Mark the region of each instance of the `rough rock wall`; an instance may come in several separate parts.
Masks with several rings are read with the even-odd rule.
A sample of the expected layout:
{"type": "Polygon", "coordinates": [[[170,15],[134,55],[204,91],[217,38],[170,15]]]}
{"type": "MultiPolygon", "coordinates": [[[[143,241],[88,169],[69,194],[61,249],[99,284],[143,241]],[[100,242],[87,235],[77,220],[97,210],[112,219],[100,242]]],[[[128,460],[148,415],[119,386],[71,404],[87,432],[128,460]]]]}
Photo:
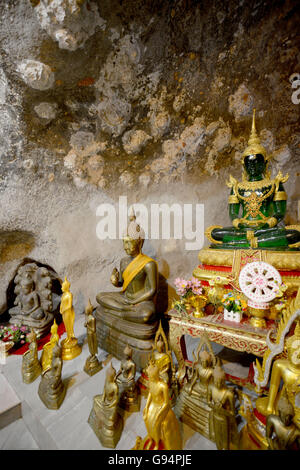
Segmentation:
{"type": "MultiPolygon", "coordinates": [[[[299,80],[299,14],[296,1],[257,1],[129,0],[12,0],[0,2],[0,108],[0,192],[1,202],[0,225],[0,312],[5,311],[7,286],[20,262],[26,257],[50,265],[61,277],[68,276],[78,309],[82,310],[89,296],[94,304],[98,290],[110,289],[110,272],[122,255],[121,241],[99,240],[96,235],[98,204],[118,202],[119,196],[127,196],[129,204],[139,202],[150,208],[150,203],[201,203],[205,204],[205,225],[229,223],[226,207],[227,193],[225,182],[230,172],[237,177],[241,176],[240,158],[248,140],[253,106],[257,109],[257,126],[263,143],[273,158],[273,171],[290,172],[290,178],[286,186],[289,198],[289,214],[285,220],[292,224],[297,218],[299,162],[300,158],[299,105],[292,79],[299,80]]],[[[146,240],[145,252],[158,260],[161,271],[170,284],[179,275],[190,275],[197,262],[197,251],[185,251],[185,240],[146,240]]],[[[174,293],[170,285],[170,299],[174,293]]]]}

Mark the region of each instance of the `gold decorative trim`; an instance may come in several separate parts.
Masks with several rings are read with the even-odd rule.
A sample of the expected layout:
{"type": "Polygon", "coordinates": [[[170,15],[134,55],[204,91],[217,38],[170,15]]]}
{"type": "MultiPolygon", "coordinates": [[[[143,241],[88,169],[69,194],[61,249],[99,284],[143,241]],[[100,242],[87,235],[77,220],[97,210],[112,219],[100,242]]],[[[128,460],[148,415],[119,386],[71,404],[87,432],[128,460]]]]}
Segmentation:
{"type": "Polygon", "coordinates": [[[211,233],[213,229],[218,228],[223,228],[222,226],[218,225],[208,227],[205,231],[205,235],[208,239],[211,242],[215,244],[222,244],[222,241],[215,240],[212,236],[211,233]]]}
{"type": "MultiPolygon", "coordinates": [[[[258,250],[254,251],[261,252],[261,260],[270,264],[277,269],[289,271],[300,270],[300,252],[284,251],[258,250]]],[[[198,253],[198,258],[201,264],[217,266],[225,266],[232,267],[235,258],[240,256],[239,253],[243,251],[250,252],[254,250],[225,250],[208,248],[204,248],[198,253]]],[[[295,226],[288,226],[287,229],[297,227],[295,226]]],[[[300,230],[300,226],[298,226],[297,230],[300,230]]],[[[226,276],[226,273],[222,274],[226,276]]]]}
{"type": "Polygon", "coordinates": [[[238,198],[235,194],[233,194],[229,196],[228,199],[228,204],[239,204],[240,202],[238,198]]]}
{"type": "Polygon", "coordinates": [[[275,202],[280,201],[286,201],[287,199],[287,195],[285,191],[277,191],[279,192],[275,192],[275,194],[273,198],[274,203],[275,202]]]}

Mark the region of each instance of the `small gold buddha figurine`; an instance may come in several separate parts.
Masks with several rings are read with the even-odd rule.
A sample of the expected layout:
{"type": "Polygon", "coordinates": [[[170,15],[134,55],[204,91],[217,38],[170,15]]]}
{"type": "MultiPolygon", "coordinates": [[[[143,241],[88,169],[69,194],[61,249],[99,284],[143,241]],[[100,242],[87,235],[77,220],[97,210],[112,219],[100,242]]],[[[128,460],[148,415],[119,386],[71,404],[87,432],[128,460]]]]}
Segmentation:
{"type": "Polygon", "coordinates": [[[146,367],[151,354],[155,333],[158,327],[156,308],[156,301],[158,285],[158,271],[157,262],[142,252],[145,234],[141,227],[136,222],[136,216],[132,214],[126,232],[123,237],[123,246],[127,256],[121,259],[120,270],[114,268],[111,277],[111,283],[116,287],[122,287],[121,292],[100,292],[96,297],[98,305],[95,315],[97,320],[97,334],[100,347],[122,361],[124,347],[128,344],[133,350],[133,357],[138,371],[146,367]]]}
{"type": "Polygon", "coordinates": [[[193,355],[194,359],[191,372],[187,374],[187,381],[182,388],[176,402],[175,409],[176,416],[190,427],[204,436],[209,439],[210,438],[209,425],[211,408],[207,402],[208,386],[212,380],[213,372],[216,361],[210,342],[205,332],[201,338],[197,347],[196,354],[193,350],[193,355]]]}
{"type": "Polygon", "coordinates": [[[140,409],[140,397],[138,392],[138,388],[135,381],[136,370],[136,366],[132,358],[132,349],[127,345],[124,350],[124,359],[121,363],[120,369],[116,376],[116,381],[119,387],[120,397],[119,404],[120,408],[130,412],[138,412],[140,409]]]}
{"type": "Polygon", "coordinates": [[[300,428],[300,320],[297,320],[294,334],[287,339],[285,343],[287,351],[287,359],[278,359],[274,361],[271,375],[269,392],[267,397],[258,398],[256,402],[256,408],[262,415],[267,416],[271,414],[277,414],[277,403],[280,397],[280,387],[281,381],[283,382],[282,393],[285,392],[294,409],[295,414],[294,419],[294,423],[300,428]]]}
{"type": "Polygon", "coordinates": [[[34,381],[42,372],[42,368],[40,363],[38,359],[38,353],[37,338],[34,330],[32,328],[31,331],[28,335],[28,338],[30,343],[27,351],[23,354],[22,363],[22,374],[23,382],[28,384],[34,381]]]}
{"type": "Polygon", "coordinates": [[[187,390],[190,395],[194,391],[195,394],[203,397],[207,397],[208,384],[210,383],[213,373],[212,355],[206,350],[202,350],[198,356],[193,364],[193,367],[191,381],[188,385],[187,390]]]}
{"type": "Polygon", "coordinates": [[[289,401],[286,396],[282,396],[278,403],[278,410],[279,416],[271,414],[267,417],[266,426],[266,436],[270,451],[271,450],[300,450],[300,430],[293,422],[294,414],[294,409],[292,405],[289,401]]]}
{"type": "Polygon", "coordinates": [[[141,450],[182,450],[182,440],[180,426],[174,412],[171,407],[168,385],[159,377],[159,369],[153,360],[150,360],[147,369],[147,374],[149,378],[149,391],[146,404],[143,413],[143,417],[148,435],[142,440],[138,437],[134,448],[141,450]]]}
{"type": "Polygon", "coordinates": [[[121,436],[123,428],[123,417],[118,413],[119,393],[119,389],[116,380],[116,371],[111,363],[106,372],[106,378],[103,393],[102,395],[97,395],[94,397],[93,406],[88,421],[93,430],[103,446],[109,448],[115,448],[121,436]]]}
{"type": "Polygon", "coordinates": [[[41,363],[43,371],[44,370],[51,366],[52,358],[52,352],[54,347],[59,341],[59,336],[57,332],[58,330],[58,326],[55,320],[55,318],[53,324],[51,327],[51,334],[50,341],[46,343],[43,347],[41,358],[41,363]]]}
{"type": "Polygon", "coordinates": [[[62,290],[63,294],[61,298],[60,310],[66,330],[67,336],[61,343],[62,351],[62,360],[72,360],[80,354],[82,349],[78,342],[77,338],[75,337],[74,330],[75,313],[73,307],[73,296],[70,290],[70,283],[65,276],[65,280],[62,285],[62,290]]]}
{"type": "Polygon", "coordinates": [[[211,407],[210,422],[210,428],[211,438],[216,444],[218,450],[230,450],[237,449],[237,440],[238,438],[237,425],[235,417],[235,398],[234,391],[226,386],[225,381],[225,373],[220,364],[217,364],[213,373],[213,379],[208,388],[207,400],[211,407]]]}
{"type": "Polygon", "coordinates": [[[38,391],[38,395],[44,404],[48,409],[52,409],[56,410],[59,409],[65,397],[66,392],[66,388],[61,378],[63,361],[62,360],[62,349],[57,343],[52,350],[52,359],[51,366],[42,373],[42,376],[38,391]]]}
{"type": "Polygon", "coordinates": [[[96,320],[92,313],[93,311],[93,307],[89,299],[88,305],[85,310],[85,322],[84,326],[86,327],[87,331],[87,336],[88,344],[90,355],[87,359],[85,363],[84,370],[88,375],[92,376],[102,369],[102,365],[99,361],[97,357],[98,349],[98,345],[96,331],[96,320]]]}

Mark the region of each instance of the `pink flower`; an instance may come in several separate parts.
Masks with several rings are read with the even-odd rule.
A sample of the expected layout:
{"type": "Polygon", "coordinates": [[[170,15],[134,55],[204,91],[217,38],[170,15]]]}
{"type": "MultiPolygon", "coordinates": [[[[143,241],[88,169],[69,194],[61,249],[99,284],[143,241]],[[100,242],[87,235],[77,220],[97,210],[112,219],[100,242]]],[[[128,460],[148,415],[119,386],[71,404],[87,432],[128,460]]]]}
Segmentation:
{"type": "Polygon", "coordinates": [[[202,287],[196,288],[194,286],[192,290],[194,294],[199,295],[203,294],[203,290],[202,287]]]}
{"type": "Polygon", "coordinates": [[[190,286],[189,285],[189,281],[186,280],[181,278],[176,278],[174,282],[176,289],[177,294],[180,295],[185,295],[187,291],[190,286]]]}

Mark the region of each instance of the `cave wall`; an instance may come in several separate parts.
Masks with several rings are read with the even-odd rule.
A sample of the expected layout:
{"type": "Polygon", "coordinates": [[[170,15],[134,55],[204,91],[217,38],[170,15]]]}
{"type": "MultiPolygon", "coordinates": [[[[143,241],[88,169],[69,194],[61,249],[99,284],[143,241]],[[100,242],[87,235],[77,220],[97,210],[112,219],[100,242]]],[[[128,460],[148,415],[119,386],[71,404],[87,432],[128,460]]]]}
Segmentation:
{"type": "MultiPolygon", "coordinates": [[[[51,266],[61,277],[68,276],[77,309],[82,311],[89,297],[94,305],[96,292],[110,288],[109,274],[122,255],[121,240],[99,240],[96,235],[97,207],[104,203],[118,204],[119,196],[127,196],[128,205],[135,203],[151,204],[200,203],[205,206],[205,225],[228,224],[226,183],[230,173],[241,178],[241,157],[249,136],[253,107],[257,110],[257,126],[262,142],[270,155],[273,174],[280,171],[291,174],[286,186],[289,199],[286,223],[296,223],[298,210],[300,149],[298,96],[293,80],[299,78],[299,14],[296,1],[211,1],[181,0],[167,1],[145,0],[12,0],[0,2],[0,108],[0,313],[5,311],[7,286],[23,258],[28,257],[51,266]]],[[[185,251],[185,240],[146,240],[144,252],[157,259],[162,274],[169,281],[170,300],[174,294],[172,283],[176,276],[189,276],[197,263],[197,251],[185,251]]]]}

